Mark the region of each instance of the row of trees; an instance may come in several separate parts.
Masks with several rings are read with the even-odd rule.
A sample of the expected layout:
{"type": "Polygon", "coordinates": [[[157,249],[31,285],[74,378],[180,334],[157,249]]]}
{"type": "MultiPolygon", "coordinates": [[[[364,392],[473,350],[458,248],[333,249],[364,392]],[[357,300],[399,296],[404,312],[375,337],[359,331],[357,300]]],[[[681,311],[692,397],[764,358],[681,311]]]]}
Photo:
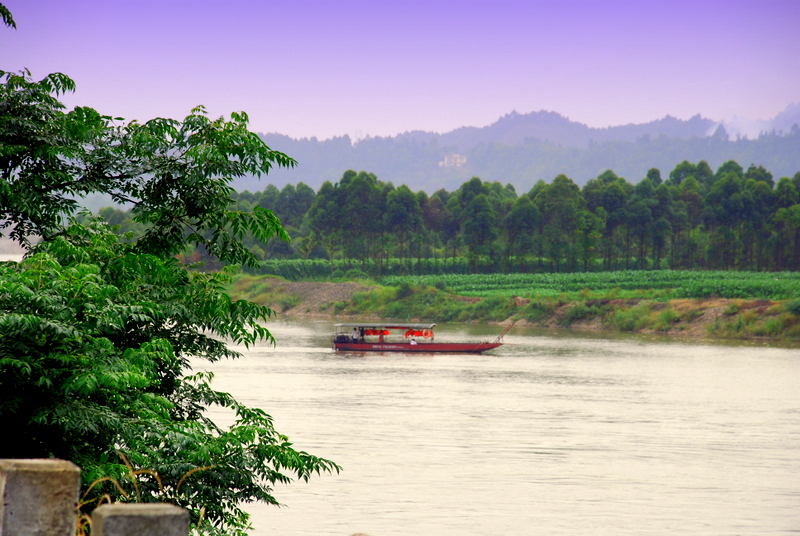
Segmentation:
{"type": "MultiPolygon", "coordinates": [[[[262,243],[251,239],[247,244],[260,259],[305,258],[350,259],[355,266],[369,267],[378,274],[383,273],[390,259],[399,260],[407,272],[423,270],[436,258],[439,271],[458,258],[467,258],[470,271],[585,271],[664,268],[689,269],[800,270],[800,173],[775,181],[769,171],[753,164],[747,169],[730,160],[714,171],[704,160],[696,164],[685,161],[674,168],[665,180],[655,167],[634,184],[608,170],[580,188],[566,175],[559,175],[549,183],[538,181],[529,192],[518,195],[513,186],[472,178],[452,193],[442,189],[431,195],[381,181],[372,173],[347,171],[337,183],[325,182],[317,193],[302,182],[279,190],[271,185],[261,192],[243,192],[233,195],[238,208],[246,211],[258,206],[273,210],[293,237],[292,242],[262,243]]],[[[106,208],[102,213],[113,223],[126,225],[125,213],[106,208]]],[[[202,259],[201,251],[194,251],[194,260],[202,259]]]]}
{"type": "Polygon", "coordinates": [[[472,178],[454,192],[440,190],[431,195],[381,181],[372,173],[347,171],[337,183],[325,182],[316,194],[306,184],[288,185],[279,191],[273,185],[259,193],[242,192],[236,198],[241,207],[262,205],[273,209],[294,235],[293,243],[259,249],[261,258],[345,258],[379,267],[391,257],[402,259],[453,259],[466,256],[473,271],[488,262],[499,271],[581,271],[662,268],[689,269],[800,270],[800,173],[775,181],[768,170],[753,164],[747,169],[730,160],[714,171],[703,160],[696,164],[683,161],[663,180],[659,169],[652,169],[635,185],[609,170],[580,188],[564,174],[547,183],[539,180],[530,191],[518,196],[513,186],[472,178]]]}

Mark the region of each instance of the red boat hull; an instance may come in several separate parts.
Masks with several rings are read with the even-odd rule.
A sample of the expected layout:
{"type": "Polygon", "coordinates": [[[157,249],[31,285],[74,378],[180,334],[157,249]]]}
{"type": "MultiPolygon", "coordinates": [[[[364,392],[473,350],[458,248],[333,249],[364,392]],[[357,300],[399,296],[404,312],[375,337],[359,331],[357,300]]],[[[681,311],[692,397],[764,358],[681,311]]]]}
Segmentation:
{"type": "Polygon", "coordinates": [[[423,342],[415,344],[405,343],[382,343],[360,342],[356,343],[350,342],[335,342],[334,346],[337,351],[348,351],[359,352],[363,351],[380,352],[409,352],[430,353],[434,352],[438,353],[442,352],[459,353],[481,353],[499,347],[503,343],[491,343],[487,342],[479,343],[427,343],[423,342]]]}

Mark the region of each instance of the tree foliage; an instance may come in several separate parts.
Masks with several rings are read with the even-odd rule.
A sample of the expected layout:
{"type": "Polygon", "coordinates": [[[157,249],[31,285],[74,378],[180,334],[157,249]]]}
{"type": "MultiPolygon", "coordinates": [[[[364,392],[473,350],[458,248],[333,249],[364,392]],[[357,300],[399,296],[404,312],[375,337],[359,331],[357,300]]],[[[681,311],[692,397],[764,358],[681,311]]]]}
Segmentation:
{"type": "Polygon", "coordinates": [[[260,206],[244,211],[232,205],[230,181],[244,174],[264,174],[274,165],[293,166],[294,160],[269,148],[247,128],[246,114],[212,120],[198,107],[185,120],[157,119],[141,123],[103,116],[89,107],[66,112],[57,95],[74,88],[73,81],[59,73],[34,82],[26,73],[0,73],[0,218],[11,237],[30,249],[22,263],[0,263],[0,417],[15,439],[0,443],[0,457],[58,457],[72,460],[83,468],[84,485],[101,480],[92,493],[126,500],[138,494],[144,502],[167,499],[191,509],[193,521],[213,533],[244,533],[249,525],[242,504],[256,500],[276,504],[273,485],[339,469],[334,463],[295,449],[286,437],[274,430],[270,416],[259,409],[249,408],[210,386],[211,374],[192,371],[192,360],[214,361],[239,356],[227,344],[275,343],[263,324],[271,315],[269,308],[244,301],[232,301],[222,289],[230,272],[202,274],[180,263],[174,256],[192,245],[225,262],[255,264],[255,257],[242,241],[248,236],[264,241],[287,236],[276,215],[260,206]],[[141,233],[118,236],[106,223],[84,215],[82,224],[73,217],[80,197],[99,192],[128,205],[141,233]],[[205,413],[213,405],[229,408],[236,420],[230,428],[219,427],[205,413]],[[149,473],[132,489],[128,464],[149,473]],[[104,478],[115,478],[131,493],[125,494],[104,478]]]}
{"type": "MultiPolygon", "coordinates": [[[[82,226],[73,222],[62,235],[40,244],[22,263],[6,263],[0,267],[0,372],[0,414],[5,425],[15,432],[15,441],[2,442],[0,457],[55,457],[69,459],[82,466],[85,484],[110,475],[123,482],[128,469],[116,452],[120,450],[135,467],[156,471],[167,489],[161,493],[154,479],[145,479],[140,486],[148,501],[165,494],[174,502],[191,508],[196,522],[202,509],[207,520],[220,528],[246,528],[246,515],[240,508],[241,502],[256,500],[277,503],[271,491],[274,484],[337,468],[333,463],[293,449],[287,438],[274,431],[270,417],[259,409],[246,408],[227,394],[211,389],[209,373],[190,374],[190,358],[213,360],[237,357],[224,341],[248,345],[273,338],[262,324],[272,314],[268,308],[244,301],[233,301],[220,290],[228,275],[191,272],[173,258],[138,252],[98,220],[82,226]],[[232,409],[237,421],[229,430],[219,427],[203,413],[212,404],[232,409]],[[176,488],[183,474],[207,466],[185,481],[180,494],[176,488]]],[[[114,492],[113,485],[97,487],[97,492],[114,492]]]]}
{"type": "Polygon", "coordinates": [[[7,26],[14,28],[16,28],[16,24],[10,11],[2,4],[0,4],[0,20],[7,26]]]}
{"type": "Polygon", "coordinates": [[[5,81],[0,88],[0,173],[3,179],[0,195],[0,228],[11,228],[10,237],[28,245],[30,236],[37,235],[47,240],[63,232],[66,217],[76,211],[79,198],[91,194],[106,194],[117,203],[130,205],[135,220],[146,225],[147,229],[138,240],[138,251],[174,255],[190,244],[203,247],[213,256],[232,263],[255,264],[256,259],[240,240],[248,233],[264,242],[274,236],[289,239],[273,212],[256,207],[247,212],[230,209],[232,190],[229,184],[236,176],[266,174],[274,164],[291,168],[296,162],[287,156],[266,146],[258,136],[248,130],[248,116],[243,113],[232,113],[230,120],[208,118],[203,107],[197,107],[182,121],[158,118],[142,123],[134,121],[124,123],[86,107],[79,107],[65,114],[56,95],[74,89],[74,82],[58,72],[35,83],[27,72],[17,74],[0,72],[5,81]]]}

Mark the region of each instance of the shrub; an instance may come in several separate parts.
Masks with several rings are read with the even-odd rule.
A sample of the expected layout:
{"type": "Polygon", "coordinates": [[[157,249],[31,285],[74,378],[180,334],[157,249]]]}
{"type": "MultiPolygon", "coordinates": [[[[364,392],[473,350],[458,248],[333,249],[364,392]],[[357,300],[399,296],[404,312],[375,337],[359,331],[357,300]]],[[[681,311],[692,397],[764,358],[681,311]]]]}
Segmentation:
{"type": "Polygon", "coordinates": [[[485,298],[474,304],[462,314],[466,319],[483,319],[493,321],[498,321],[506,319],[510,316],[512,304],[508,298],[504,296],[494,296],[485,298]]]}
{"type": "Polygon", "coordinates": [[[668,331],[675,322],[679,320],[680,316],[673,308],[666,308],[659,313],[653,326],[653,329],[657,331],[668,331]]]}
{"type": "Polygon", "coordinates": [[[800,316],[800,299],[796,299],[788,302],[784,304],[785,310],[795,316],[800,316]]]}
{"type": "Polygon", "coordinates": [[[410,283],[406,281],[402,281],[397,288],[396,297],[398,299],[402,299],[408,297],[412,295],[414,291],[410,283]]]}
{"type": "Polygon", "coordinates": [[[394,287],[380,287],[371,291],[369,295],[370,301],[378,306],[384,305],[396,300],[398,296],[398,289],[394,287]]]}
{"type": "Polygon", "coordinates": [[[775,336],[780,334],[783,329],[783,324],[781,320],[777,318],[768,318],[764,324],[765,331],[768,335],[775,336]]]}
{"type": "Polygon", "coordinates": [[[611,324],[618,329],[624,331],[636,331],[646,326],[648,315],[650,311],[650,307],[644,304],[640,304],[628,309],[622,309],[615,311],[611,318],[611,324]]]}
{"type": "Polygon", "coordinates": [[[398,301],[390,303],[384,308],[383,316],[384,318],[400,320],[408,320],[411,316],[407,306],[402,303],[398,301]]]}
{"type": "Polygon", "coordinates": [[[564,316],[561,320],[560,324],[565,327],[577,321],[596,317],[596,316],[602,312],[596,307],[587,305],[585,302],[577,302],[567,310],[564,316]]]}
{"type": "Polygon", "coordinates": [[[351,280],[357,280],[370,279],[370,276],[366,273],[359,269],[354,268],[349,270],[344,274],[344,278],[351,280]]]}
{"type": "Polygon", "coordinates": [[[277,301],[281,308],[281,312],[284,312],[297,306],[301,301],[301,297],[294,295],[284,295],[277,301]]]}
{"type": "Polygon", "coordinates": [[[370,292],[365,291],[357,292],[353,294],[351,299],[354,304],[358,305],[362,305],[369,301],[370,292]]]}
{"type": "Polygon", "coordinates": [[[723,314],[730,316],[737,314],[740,310],[740,305],[735,303],[727,305],[723,311],[723,314]]]}
{"type": "Polygon", "coordinates": [[[543,300],[532,300],[522,311],[522,317],[527,320],[533,322],[540,321],[551,315],[553,311],[553,307],[550,302],[543,300]]]}

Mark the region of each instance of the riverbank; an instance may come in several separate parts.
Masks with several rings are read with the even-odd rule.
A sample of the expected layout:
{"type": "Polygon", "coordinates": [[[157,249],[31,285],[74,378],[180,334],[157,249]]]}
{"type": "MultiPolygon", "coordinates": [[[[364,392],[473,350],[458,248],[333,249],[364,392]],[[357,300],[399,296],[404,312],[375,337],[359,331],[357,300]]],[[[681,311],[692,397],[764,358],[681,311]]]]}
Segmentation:
{"type": "Polygon", "coordinates": [[[566,295],[534,299],[501,295],[484,298],[461,296],[434,287],[402,285],[398,287],[384,287],[368,282],[289,282],[279,278],[242,276],[235,280],[230,290],[232,297],[248,299],[272,307],[279,315],[291,318],[318,318],[348,320],[384,320],[492,323],[551,328],[565,328],[581,330],[653,333],[684,337],[701,337],[778,340],[800,340],[800,307],[796,300],[699,299],[663,299],[658,296],[615,298],[613,293],[597,297],[588,292],[578,297],[566,295]]]}

